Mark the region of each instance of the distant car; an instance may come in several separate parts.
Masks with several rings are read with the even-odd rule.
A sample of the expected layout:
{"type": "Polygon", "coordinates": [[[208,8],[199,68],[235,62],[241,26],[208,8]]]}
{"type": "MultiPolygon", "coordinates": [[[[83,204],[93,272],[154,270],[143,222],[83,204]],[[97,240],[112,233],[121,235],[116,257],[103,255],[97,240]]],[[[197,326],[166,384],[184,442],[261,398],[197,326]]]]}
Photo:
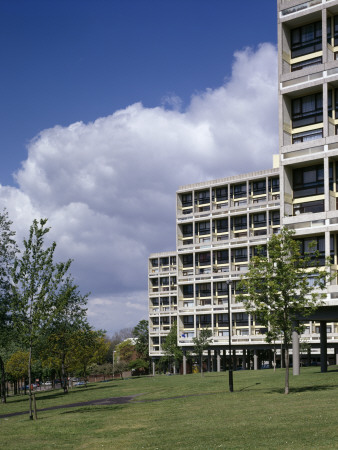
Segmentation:
{"type": "Polygon", "coordinates": [[[52,384],[52,382],[51,381],[47,381],[42,384],[45,386],[51,386],[52,384]]]}
{"type": "Polygon", "coordinates": [[[83,381],[78,381],[74,383],[74,386],[81,386],[85,385],[85,382],[83,381]]]}

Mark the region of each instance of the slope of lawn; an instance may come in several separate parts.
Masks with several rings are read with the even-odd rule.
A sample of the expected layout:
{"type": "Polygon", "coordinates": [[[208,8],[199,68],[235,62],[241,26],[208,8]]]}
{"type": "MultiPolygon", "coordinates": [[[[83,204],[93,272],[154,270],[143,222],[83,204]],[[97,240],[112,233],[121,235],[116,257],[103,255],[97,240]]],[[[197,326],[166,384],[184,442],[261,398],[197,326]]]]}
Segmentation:
{"type": "MultiPolygon", "coordinates": [[[[28,414],[0,419],[1,435],[1,448],[12,449],[78,448],[103,449],[153,449],[274,448],[312,449],[325,448],[338,448],[338,366],[332,366],[328,373],[321,373],[318,367],[303,368],[299,377],[290,376],[291,393],[287,396],[283,395],[284,370],[240,371],[234,373],[234,393],[228,393],[228,373],[209,373],[202,377],[198,374],[183,376],[163,376],[136,378],[89,385],[85,388],[75,388],[66,396],[60,391],[37,393],[37,404],[40,408],[113,397],[137,395],[130,403],[119,405],[93,405],[38,412],[38,421],[29,421],[28,414]]],[[[0,406],[0,415],[28,409],[28,399],[23,396],[9,399],[8,404],[0,406]]]]}

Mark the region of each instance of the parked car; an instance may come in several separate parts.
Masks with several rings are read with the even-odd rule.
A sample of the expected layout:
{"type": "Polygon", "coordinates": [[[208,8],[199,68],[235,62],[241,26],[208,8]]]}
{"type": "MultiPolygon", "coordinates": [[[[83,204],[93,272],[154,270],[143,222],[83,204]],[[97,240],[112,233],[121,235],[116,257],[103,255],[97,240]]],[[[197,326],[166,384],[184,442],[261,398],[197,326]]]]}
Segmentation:
{"type": "Polygon", "coordinates": [[[85,385],[85,382],[83,381],[78,381],[74,383],[74,386],[81,386],[85,385]]]}

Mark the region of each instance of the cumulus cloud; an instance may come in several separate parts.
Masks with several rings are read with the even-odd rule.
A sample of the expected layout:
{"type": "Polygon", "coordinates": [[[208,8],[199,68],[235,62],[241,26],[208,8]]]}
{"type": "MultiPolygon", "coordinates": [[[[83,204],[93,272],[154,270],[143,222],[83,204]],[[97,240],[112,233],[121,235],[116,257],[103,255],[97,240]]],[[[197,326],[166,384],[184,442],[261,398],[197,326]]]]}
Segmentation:
{"type": "Polygon", "coordinates": [[[88,124],[79,122],[66,127],[57,126],[42,131],[28,146],[28,156],[16,174],[17,188],[6,186],[0,187],[0,203],[8,209],[20,239],[27,234],[29,225],[34,217],[48,217],[52,229],[51,236],[58,244],[58,255],[60,259],[74,258],[72,272],[83,291],[92,291],[89,309],[92,325],[105,328],[111,333],[118,329],[135,324],[147,315],[147,257],[151,252],[175,249],[175,191],[181,185],[272,167],[272,154],[278,152],[277,128],[277,59],[275,46],[263,43],[257,50],[246,49],[235,54],[231,77],[220,87],[192,94],[191,102],[184,111],[180,111],[180,101],[174,96],[168,97],[160,107],[146,108],[139,102],[88,124]]]}

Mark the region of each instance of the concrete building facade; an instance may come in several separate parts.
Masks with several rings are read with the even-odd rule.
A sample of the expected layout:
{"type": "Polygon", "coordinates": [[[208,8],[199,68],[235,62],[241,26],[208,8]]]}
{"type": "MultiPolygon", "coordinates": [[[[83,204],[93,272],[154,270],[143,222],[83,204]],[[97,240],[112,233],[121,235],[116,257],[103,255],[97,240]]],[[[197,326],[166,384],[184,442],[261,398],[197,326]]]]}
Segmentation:
{"type": "MultiPolygon", "coordinates": [[[[323,263],[330,257],[333,279],[327,290],[324,306],[306,322],[305,334],[301,338],[313,349],[320,348],[322,371],[327,366],[327,348],[336,355],[333,359],[337,364],[338,328],[338,282],[336,277],[338,264],[338,0],[278,0],[278,34],[279,156],[274,157],[274,169],[180,187],[177,193],[176,236],[176,252],[152,254],[149,259],[149,309],[150,355],[157,358],[163,354],[161,345],[173,322],[177,322],[178,341],[184,350],[192,347],[192,339],[205,327],[212,329],[212,343],[208,358],[215,356],[217,371],[225,362],[230,332],[233,345],[240,357],[241,364],[246,367],[249,353],[257,369],[257,350],[268,348],[265,339],[265,329],[252,317],[247,315],[241,304],[236,302],[239,278],[247,270],[250,259],[257,251],[258,246],[265,248],[267,240],[283,226],[294,229],[305,253],[310,242],[315,242],[323,263]],[[229,293],[227,280],[231,280],[231,290],[229,293]],[[230,302],[230,321],[228,311],[228,302],[230,302]]],[[[294,340],[294,353],[297,352],[297,335],[294,340]]]]}

